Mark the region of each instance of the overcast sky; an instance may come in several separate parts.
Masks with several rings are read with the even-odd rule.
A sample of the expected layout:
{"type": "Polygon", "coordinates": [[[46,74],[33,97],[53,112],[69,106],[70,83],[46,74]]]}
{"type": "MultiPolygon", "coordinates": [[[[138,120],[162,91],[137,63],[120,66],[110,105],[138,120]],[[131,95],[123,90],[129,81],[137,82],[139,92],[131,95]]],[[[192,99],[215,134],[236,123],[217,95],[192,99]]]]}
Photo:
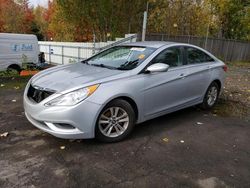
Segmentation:
{"type": "Polygon", "coordinates": [[[30,5],[35,7],[39,5],[44,6],[46,7],[47,5],[48,0],[29,0],[30,4],[30,5]]]}

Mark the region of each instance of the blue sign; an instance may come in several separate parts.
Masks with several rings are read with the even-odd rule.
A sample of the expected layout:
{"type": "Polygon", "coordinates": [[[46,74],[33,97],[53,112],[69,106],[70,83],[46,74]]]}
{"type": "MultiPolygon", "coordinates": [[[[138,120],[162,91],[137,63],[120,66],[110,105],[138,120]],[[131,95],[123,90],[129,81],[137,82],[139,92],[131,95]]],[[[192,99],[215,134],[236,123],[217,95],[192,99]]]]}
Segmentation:
{"type": "Polygon", "coordinates": [[[22,48],[21,46],[22,51],[32,51],[33,49],[33,48],[32,44],[22,44],[22,48]]]}
{"type": "Polygon", "coordinates": [[[21,51],[20,50],[20,45],[16,44],[15,44],[11,46],[11,50],[15,52],[21,51]]]}
{"type": "Polygon", "coordinates": [[[11,46],[11,50],[15,52],[24,51],[32,51],[33,49],[33,45],[31,44],[12,44],[11,46]]]}

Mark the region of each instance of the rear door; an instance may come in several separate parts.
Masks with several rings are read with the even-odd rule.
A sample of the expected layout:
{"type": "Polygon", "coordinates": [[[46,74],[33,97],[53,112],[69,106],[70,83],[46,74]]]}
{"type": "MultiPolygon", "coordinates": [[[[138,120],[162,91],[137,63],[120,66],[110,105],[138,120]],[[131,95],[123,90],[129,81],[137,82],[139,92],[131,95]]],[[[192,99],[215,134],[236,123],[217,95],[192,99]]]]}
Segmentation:
{"type": "Polygon", "coordinates": [[[201,50],[197,48],[187,46],[187,47],[183,48],[185,49],[185,59],[187,64],[188,70],[186,78],[188,85],[186,92],[187,96],[188,97],[190,102],[194,101],[193,102],[202,100],[205,93],[211,81],[211,68],[213,64],[214,60],[214,59],[207,54],[201,50]]]}

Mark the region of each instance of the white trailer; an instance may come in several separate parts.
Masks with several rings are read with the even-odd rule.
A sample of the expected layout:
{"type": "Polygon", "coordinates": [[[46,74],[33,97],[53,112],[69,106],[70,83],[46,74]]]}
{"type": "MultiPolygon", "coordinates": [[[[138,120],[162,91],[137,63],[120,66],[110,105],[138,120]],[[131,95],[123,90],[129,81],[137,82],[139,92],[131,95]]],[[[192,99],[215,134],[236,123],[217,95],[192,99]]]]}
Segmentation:
{"type": "Polygon", "coordinates": [[[0,33],[0,70],[14,69],[18,71],[20,71],[22,66],[22,63],[28,63],[37,65],[38,63],[38,58],[39,50],[37,37],[35,35],[27,34],[18,34],[4,33],[0,33]]]}

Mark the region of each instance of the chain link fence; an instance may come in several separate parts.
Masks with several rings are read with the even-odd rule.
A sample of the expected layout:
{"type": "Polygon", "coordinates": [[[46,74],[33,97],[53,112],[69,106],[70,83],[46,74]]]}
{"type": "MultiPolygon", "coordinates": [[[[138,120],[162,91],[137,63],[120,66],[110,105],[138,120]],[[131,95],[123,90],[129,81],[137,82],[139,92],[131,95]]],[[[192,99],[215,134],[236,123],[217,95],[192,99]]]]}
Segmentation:
{"type": "MultiPolygon", "coordinates": [[[[193,44],[203,48],[207,50],[213,54],[217,57],[225,61],[230,61],[228,62],[237,61],[250,61],[250,42],[248,41],[229,40],[225,39],[211,38],[192,36],[173,36],[165,34],[157,33],[153,33],[151,34],[147,34],[146,36],[146,40],[149,41],[166,41],[177,42],[193,44]]],[[[138,36],[139,40],[142,36],[138,36]]]]}
{"type": "Polygon", "coordinates": [[[57,65],[60,64],[65,64],[77,62],[81,60],[83,60],[90,57],[94,54],[111,47],[114,46],[124,43],[130,42],[134,42],[138,39],[136,34],[132,34],[128,36],[117,41],[101,42],[84,42],[86,43],[78,42],[61,42],[43,41],[39,41],[38,45],[39,45],[40,52],[44,52],[46,62],[57,65]]]}

